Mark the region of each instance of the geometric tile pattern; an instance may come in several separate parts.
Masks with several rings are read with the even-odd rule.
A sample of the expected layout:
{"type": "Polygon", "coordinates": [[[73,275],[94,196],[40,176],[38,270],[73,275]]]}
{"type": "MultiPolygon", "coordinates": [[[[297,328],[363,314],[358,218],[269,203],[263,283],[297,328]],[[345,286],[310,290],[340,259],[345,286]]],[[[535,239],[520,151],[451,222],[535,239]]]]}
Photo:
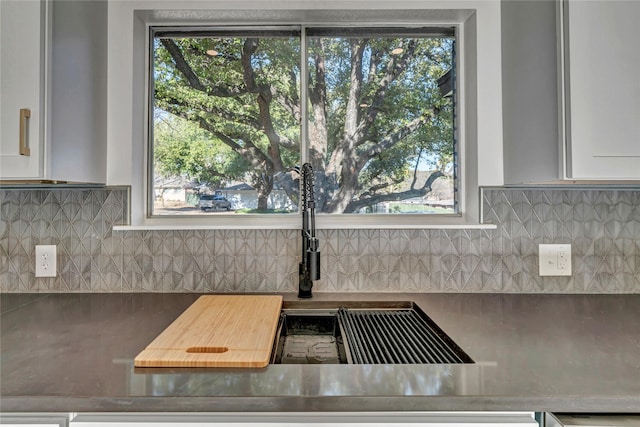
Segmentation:
{"type": "Polygon", "coordinates": [[[507,260],[504,269],[507,276],[502,283],[514,292],[626,293],[640,293],[640,189],[617,189],[588,190],[580,189],[497,189],[485,190],[483,205],[484,219],[499,225],[494,232],[502,242],[502,256],[507,260]],[[538,277],[537,247],[538,243],[572,243],[573,276],[564,277],[538,277]]]}
{"type": "MultiPolygon", "coordinates": [[[[485,222],[497,224],[496,230],[385,230],[318,230],[322,254],[322,278],[314,284],[314,292],[494,292],[517,293],[640,293],[640,191],[628,189],[485,188],[481,205],[485,222]],[[572,243],[573,276],[565,277],[539,277],[537,252],[539,243],[572,243]]],[[[98,189],[0,189],[0,292],[296,292],[300,233],[296,230],[162,230],[114,232],[111,226],[126,224],[128,209],[128,189],[107,187],[98,189]],[[58,276],[54,278],[34,278],[34,249],[37,244],[58,244],[58,276]]]]}
{"type": "Polygon", "coordinates": [[[127,189],[118,188],[95,189],[38,189],[34,190],[0,189],[0,292],[103,292],[120,291],[122,270],[121,239],[112,233],[112,225],[125,223],[128,213],[127,189]],[[57,278],[35,278],[35,246],[42,244],[57,244],[57,278]]]}

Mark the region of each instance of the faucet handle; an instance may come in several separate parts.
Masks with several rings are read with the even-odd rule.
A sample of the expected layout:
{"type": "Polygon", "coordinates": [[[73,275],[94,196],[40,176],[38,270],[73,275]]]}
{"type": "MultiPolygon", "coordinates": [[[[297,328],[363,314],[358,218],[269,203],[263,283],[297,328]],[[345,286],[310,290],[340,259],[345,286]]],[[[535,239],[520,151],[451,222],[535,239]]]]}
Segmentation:
{"type": "Polygon", "coordinates": [[[314,281],[320,279],[320,252],[318,249],[318,239],[312,238],[309,243],[309,248],[307,252],[307,257],[309,270],[310,280],[314,281]]]}

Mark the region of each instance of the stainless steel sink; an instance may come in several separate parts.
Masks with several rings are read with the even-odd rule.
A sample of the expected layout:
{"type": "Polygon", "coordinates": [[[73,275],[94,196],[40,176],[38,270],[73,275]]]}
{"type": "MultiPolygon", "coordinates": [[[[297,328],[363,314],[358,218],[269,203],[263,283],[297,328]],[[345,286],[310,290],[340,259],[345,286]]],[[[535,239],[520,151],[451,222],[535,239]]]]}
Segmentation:
{"type": "Polygon", "coordinates": [[[361,301],[286,301],[283,306],[271,360],[275,364],[328,364],[347,363],[362,364],[473,363],[472,359],[414,303],[410,301],[371,302],[361,301]]]}
{"type": "Polygon", "coordinates": [[[291,364],[320,364],[325,363],[332,364],[345,363],[349,361],[345,350],[337,315],[337,310],[317,309],[283,309],[278,328],[276,344],[272,358],[272,363],[291,364]]]}

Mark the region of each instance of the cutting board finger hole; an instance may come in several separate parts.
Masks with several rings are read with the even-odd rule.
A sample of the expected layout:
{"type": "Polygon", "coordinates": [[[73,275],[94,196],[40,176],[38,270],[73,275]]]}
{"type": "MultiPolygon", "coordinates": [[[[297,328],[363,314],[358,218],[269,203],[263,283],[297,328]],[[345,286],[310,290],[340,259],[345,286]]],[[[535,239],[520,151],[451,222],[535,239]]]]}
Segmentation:
{"type": "Polygon", "coordinates": [[[224,353],[230,350],[226,347],[191,347],[186,350],[188,354],[189,353],[224,353]]]}

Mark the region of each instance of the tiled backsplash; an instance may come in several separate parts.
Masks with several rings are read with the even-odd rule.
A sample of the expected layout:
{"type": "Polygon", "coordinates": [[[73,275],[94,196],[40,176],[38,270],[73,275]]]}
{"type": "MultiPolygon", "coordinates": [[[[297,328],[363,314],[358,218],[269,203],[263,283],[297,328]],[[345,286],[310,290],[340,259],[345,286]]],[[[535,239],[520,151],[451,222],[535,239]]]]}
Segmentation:
{"type": "MultiPolygon", "coordinates": [[[[314,291],[375,292],[640,293],[640,191],[628,189],[552,189],[490,188],[484,190],[483,203],[484,220],[498,225],[497,230],[321,230],[322,279],[314,284],[314,291]],[[538,243],[572,243],[573,275],[569,277],[538,277],[538,243]]],[[[119,188],[75,189],[0,190],[0,292],[292,292],[296,291],[300,233],[296,230],[234,230],[112,231],[112,226],[125,223],[127,210],[127,191],[119,188]],[[35,279],[34,247],[39,244],[57,244],[58,277],[35,279]]]]}

